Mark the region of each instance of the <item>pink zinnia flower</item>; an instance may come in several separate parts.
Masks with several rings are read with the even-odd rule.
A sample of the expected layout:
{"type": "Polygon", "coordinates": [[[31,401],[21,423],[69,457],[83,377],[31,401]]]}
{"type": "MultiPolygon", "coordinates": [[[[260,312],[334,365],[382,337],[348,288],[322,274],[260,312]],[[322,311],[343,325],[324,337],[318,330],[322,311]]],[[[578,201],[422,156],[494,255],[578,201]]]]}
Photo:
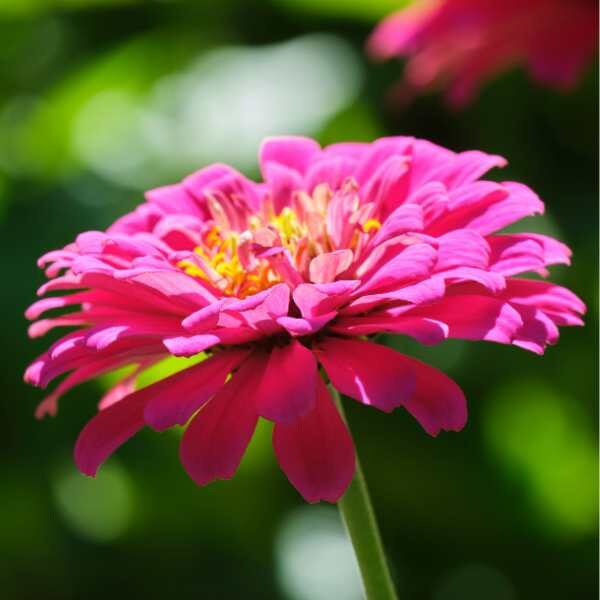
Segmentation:
{"type": "Polygon", "coordinates": [[[39,386],[70,373],[38,407],[38,416],[56,411],[58,397],[77,384],[128,364],[135,369],[105,396],[95,417],[83,429],[75,447],[75,460],[80,470],[91,476],[112,452],[145,425],[158,430],[189,423],[181,442],[181,462],[198,485],[233,476],[260,417],[274,422],[273,443],[277,459],[291,482],[309,502],[338,500],[352,479],[355,462],[352,440],[319,373],[319,364],[340,393],[387,413],[402,406],[431,434],[463,428],[468,414],[460,387],[438,370],[368,339],[381,331],[410,336],[427,345],[452,337],[512,344],[537,353],[558,340],[558,325],[580,325],[584,304],[568,290],[542,280],[513,277],[527,271],[545,276],[548,264],[569,263],[569,249],[556,240],[539,234],[495,232],[523,217],[544,211],[542,203],[533,191],[520,183],[479,180],[488,169],[505,165],[503,158],[475,151],[456,153],[422,140],[396,136],[371,143],[338,143],[323,149],[309,138],[282,138],[266,140],[259,155],[264,182],[255,183],[229,167],[216,163],[175,184],[147,192],[146,202],[103,232],[84,232],[72,243],[39,259],[50,279],[38,293],[61,292],[32,304],[26,316],[34,320],[53,308],[76,307],[72,312],[34,322],[29,335],[38,336],[57,326],[77,327],[55,343],[26,370],[26,381],[39,386]],[[189,358],[205,351],[208,359],[135,392],[136,377],[151,364],[171,355],[189,358]]]}
{"type": "Polygon", "coordinates": [[[542,83],[562,89],[572,88],[577,82],[586,66],[592,59],[598,49],[598,0],[417,0],[414,4],[387,17],[376,29],[369,40],[368,49],[373,56],[385,59],[397,56],[409,57],[400,91],[400,98],[407,101],[415,94],[441,86],[448,86],[448,101],[458,107],[470,101],[483,81],[518,63],[524,63],[533,77],[542,83]]]}

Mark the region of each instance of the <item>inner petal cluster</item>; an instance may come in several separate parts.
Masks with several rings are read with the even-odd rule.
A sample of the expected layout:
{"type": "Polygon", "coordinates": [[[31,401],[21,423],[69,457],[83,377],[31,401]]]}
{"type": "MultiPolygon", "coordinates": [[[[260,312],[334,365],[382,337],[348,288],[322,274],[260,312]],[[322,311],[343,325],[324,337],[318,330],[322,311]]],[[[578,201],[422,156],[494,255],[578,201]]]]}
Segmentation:
{"type": "Polygon", "coordinates": [[[226,205],[216,197],[211,197],[207,205],[212,219],[208,221],[199,235],[199,244],[176,263],[185,273],[209,283],[227,296],[245,298],[283,282],[295,285],[304,282],[323,283],[331,281],[343,274],[352,277],[356,265],[371,239],[382,225],[376,217],[377,210],[373,204],[361,202],[358,186],[352,178],[348,178],[339,190],[333,191],[326,183],[317,185],[311,195],[302,190],[293,192],[291,204],[277,213],[270,196],[266,196],[257,212],[250,213],[242,203],[237,207],[228,200],[226,205]]]}

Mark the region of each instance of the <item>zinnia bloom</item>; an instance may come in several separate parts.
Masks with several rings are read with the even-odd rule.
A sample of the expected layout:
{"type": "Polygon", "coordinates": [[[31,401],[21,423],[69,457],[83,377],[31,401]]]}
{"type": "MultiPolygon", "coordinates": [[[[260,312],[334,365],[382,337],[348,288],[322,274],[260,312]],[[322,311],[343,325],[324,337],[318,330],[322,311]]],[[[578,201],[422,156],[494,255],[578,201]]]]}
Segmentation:
{"type": "Polygon", "coordinates": [[[29,333],[36,337],[57,326],[76,327],[27,368],[26,381],[42,387],[58,376],[70,373],[38,407],[38,416],[56,411],[58,397],[77,384],[129,364],[135,369],[102,399],[98,412],[79,434],[74,457],[81,472],[92,476],[111,453],[145,425],[158,430],[188,423],[180,445],[182,464],[198,485],[233,476],[261,416],[273,422],[274,453],[287,476],[308,502],[339,500],[352,478],[355,465],[353,443],[319,371],[320,367],[340,393],[386,413],[403,406],[430,435],[463,428],[467,417],[465,397],[458,386],[440,371],[373,341],[373,336],[384,331],[409,336],[427,345],[455,338],[512,344],[537,353],[558,340],[558,325],[580,325],[584,305],[572,292],[540,279],[515,278],[524,271],[545,276],[548,264],[569,263],[569,249],[554,239],[538,234],[495,233],[523,217],[543,212],[543,204],[532,190],[518,183],[480,180],[488,169],[505,165],[503,158],[475,151],[456,153],[422,140],[397,136],[367,143],[341,143],[321,149],[315,141],[303,138],[274,138],[263,143],[259,159],[264,182],[256,183],[221,163],[206,167],[176,184],[149,191],[144,203],[103,232],[85,232],[62,250],[47,253],[39,262],[50,279],[38,293],[60,292],[34,303],[25,314],[32,320],[53,309],[68,307],[73,311],[33,322],[29,333]],[[136,377],[150,365],[168,356],[190,357],[206,352],[207,359],[136,392],[136,377]]]}
{"type": "Polygon", "coordinates": [[[400,96],[405,102],[414,95],[437,87],[448,86],[448,101],[455,106],[464,105],[472,99],[483,81],[518,63],[524,63],[535,80],[560,89],[570,89],[577,83],[584,69],[594,56],[598,46],[598,0],[418,0],[412,5],[389,16],[377,27],[369,41],[368,48],[371,54],[377,58],[408,57],[403,82],[400,87],[400,96]]]}

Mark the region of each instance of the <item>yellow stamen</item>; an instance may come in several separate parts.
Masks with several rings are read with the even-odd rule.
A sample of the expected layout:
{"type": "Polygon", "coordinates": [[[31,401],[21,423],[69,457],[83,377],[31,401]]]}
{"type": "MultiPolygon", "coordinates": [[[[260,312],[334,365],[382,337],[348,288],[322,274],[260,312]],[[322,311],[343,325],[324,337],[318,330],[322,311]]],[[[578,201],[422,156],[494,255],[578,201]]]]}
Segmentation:
{"type": "Polygon", "coordinates": [[[365,233],[369,233],[371,230],[375,230],[375,231],[380,229],[382,225],[379,220],[373,219],[368,219],[362,226],[362,228],[365,233]]]}
{"type": "MultiPolygon", "coordinates": [[[[291,206],[285,207],[276,215],[272,201],[267,198],[260,213],[249,216],[242,226],[246,231],[231,230],[224,211],[216,200],[210,207],[214,220],[219,222],[203,233],[199,246],[194,249],[195,257],[181,261],[177,264],[185,273],[203,280],[218,288],[223,294],[243,298],[255,294],[281,282],[285,276],[285,272],[280,274],[278,263],[255,253],[255,245],[263,246],[281,245],[288,251],[289,257],[301,274],[306,273],[309,263],[315,256],[337,249],[337,243],[330,236],[327,218],[330,203],[335,194],[327,184],[318,184],[310,195],[305,192],[297,192],[291,206]]],[[[373,218],[367,220],[362,224],[357,223],[354,216],[359,209],[358,187],[355,182],[348,182],[342,192],[353,195],[354,206],[344,205],[351,231],[344,233],[346,247],[358,253],[368,238],[364,235],[381,229],[381,222],[373,218]]]]}

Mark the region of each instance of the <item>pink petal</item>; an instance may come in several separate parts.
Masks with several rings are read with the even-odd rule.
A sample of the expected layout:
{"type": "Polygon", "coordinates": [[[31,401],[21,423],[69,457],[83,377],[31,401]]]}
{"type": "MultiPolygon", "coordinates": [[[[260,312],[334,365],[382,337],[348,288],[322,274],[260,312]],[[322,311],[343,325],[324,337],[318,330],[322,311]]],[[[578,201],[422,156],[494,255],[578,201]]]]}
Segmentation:
{"type": "Polygon", "coordinates": [[[223,308],[223,312],[234,315],[250,327],[265,335],[271,335],[281,329],[276,322],[277,318],[287,315],[290,301],[290,287],[286,284],[280,283],[264,291],[242,300],[226,304],[223,308]]]}
{"type": "Polygon", "coordinates": [[[337,277],[349,268],[353,260],[353,252],[348,249],[344,249],[318,255],[310,261],[309,270],[310,282],[321,284],[333,282],[337,277]]]}
{"type": "Polygon", "coordinates": [[[405,203],[396,208],[385,220],[373,239],[373,244],[379,244],[391,238],[407,232],[415,232],[423,230],[423,210],[419,204],[414,203],[405,203]]]}
{"type": "Polygon", "coordinates": [[[494,294],[498,293],[505,289],[507,281],[505,277],[499,273],[494,272],[487,269],[482,269],[470,267],[458,267],[450,269],[435,274],[435,278],[439,277],[446,283],[448,288],[453,284],[465,282],[474,282],[482,286],[494,294]]]}
{"type": "Polygon", "coordinates": [[[39,320],[31,324],[28,329],[28,336],[34,338],[42,336],[56,327],[69,327],[87,324],[87,318],[84,312],[75,312],[58,317],[49,319],[45,319],[39,320]]]}
{"type": "Polygon", "coordinates": [[[566,245],[548,236],[539,234],[523,233],[521,234],[497,235],[488,237],[492,250],[491,264],[493,269],[506,275],[511,275],[529,271],[542,272],[547,265],[560,264],[570,264],[571,251],[566,245]]]}
{"type": "Polygon", "coordinates": [[[381,305],[388,305],[392,302],[401,301],[416,305],[431,303],[441,299],[444,296],[446,289],[445,283],[442,276],[435,276],[416,283],[381,293],[363,295],[358,297],[347,306],[340,309],[340,314],[345,315],[356,315],[377,307],[381,305]]]}
{"type": "Polygon", "coordinates": [[[339,280],[339,281],[323,284],[302,284],[296,287],[293,292],[293,298],[303,317],[307,318],[318,317],[333,311],[346,301],[350,295],[361,283],[357,280],[339,280]]]}
{"type": "Polygon", "coordinates": [[[512,278],[508,280],[506,288],[502,293],[503,298],[509,300],[512,304],[538,308],[548,314],[557,325],[582,325],[579,315],[586,313],[586,307],[582,300],[566,288],[543,281],[512,278]]]}
{"type": "Polygon", "coordinates": [[[337,312],[332,312],[316,317],[308,318],[280,317],[276,319],[276,322],[284,328],[289,333],[294,337],[299,337],[316,333],[337,316],[337,312]]]}
{"type": "Polygon", "coordinates": [[[190,357],[198,354],[221,342],[221,338],[215,334],[209,333],[190,336],[178,336],[164,339],[163,343],[166,349],[173,355],[179,357],[190,357]]]}
{"type": "Polygon", "coordinates": [[[478,179],[491,169],[498,167],[502,168],[507,165],[506,159],[501,156],[488,154],[483,152],[473,150],[469,150],[455,155],[455,161],[440,162],[440,167],[437,175],[431,179],[438,179],[444,183],[449,189],[455,189],[472,182],[478,179]]]}
{"type": "MultiPolygon", "coordinates": [[[[84,365],[74,370],[64,379],[60,383],[51,394],[44,399],[38,406],[35,412],[36,418],[41,418],[47,415],[55,415],[58,408],[58,401],[60,397],[76,386],[84,382],[134,362],[131,357],[111,356],[91,359],[84,365]]],[[[153,360],[151,356],[147,361],[153,360]]],[[[141,358],[140,363],[145,361],[141,358]]],[[[36,381],[30,381],[32,384],[36,381]]]]}
{"type": "Polygon", "coordinates": [[[412,337],[421,343],[426,345],[439,343],[448,337],[448,328],[446,324],[432,319],[420,317],[416,318],[384,314],[373,313],[365,316],[340,318],[329,330],[342,334],[354,336],[368,335],[385,332],[406,335],[412,337]]]}
{"type": "Polygon", "coordinates": [[[147,424],[157,430],[163,430],[177,424],[184,425],[196,410],[203,406],[212,396],[222,388],[229,373],[237,367],[247,356],[250,351],[244,350],[221,350],[211,357],[196,365],[179,372],[141,390],[137,393],[146,397],[147,403],[144,412],[144,418],[147,424]]]}
{"type": "Polygon", "coordinates": [[[290,423],[309,412],[314,407],[315,389],[315,384],[317,377],[317,364],[313,353],[295,339],[283,347],[275,346],[271,352],[257,397],[257,410],[260,415],[275,422],[290,423]]]}
{"type": "Polygon", "coordinates": [[[271,191],[273,205],[276,214],[280,214],[284,207],[290,206],[293,194],[304,187],[302,177],[298,171],[283,165],[276,162],[265,162],[262,167],[263,175],[271,191]]]}
{"type": "Polygon", "coordinates": [[[543,354],[547,345],[557,343],[559,336],[559,331],[557,326],[550,316],[543,311],[534,307],[529,307],[516,304],[514,306],[519,312],[524,323],[515,334],[513,341],[513,345],[517,346],[540,355],[543,354]]]}
{"type": "Polygon", "coordinates": [[[180,447],[180,457],[183,465],[190,476],[198,485],[204,485],[216,479],[229,479],[234,475],[255,429],[258,418],[256,410],[256,394],[265,365],[266,355],[256,354],[247,359],[237,373],[193,419],[184,433],[180,447]]]}
{"type": "Polygon", "coordinates": [[[291,424],[276,423],[273,433],[273,445],[278,462],[290,481],[308,502],[313,503],[323,500],[334,503],[341,498],[351,481],[355,471],[355,455],[351,437],[337,410],[323,381],[317,377],[317,390],[315,406],[311,412],[291,424]]]}
{"type": "Polygon", "coordinates": [[[415,375],[416,386],[413,396],[403,405],[430,435],[435,436],[442,430],[460,431],[466,423],[467,417],[467,409],[466,400],[462,391],[454,381],[436,369],[411,357],[402,356],[403,361],[412,368],[415,375]]]}
{"type": "Polygon", "coordinates": [[[94,477],[100,465],[119,447],[141,429],[144,425],[143,412],[146,401],[145,396],[134,393],[118,402],[101,411],[87,423],[81,432],[76,443],[74,452],[76,465],[82,473],[94,477]]]}
{"type": "Polygon", "coordinates": [[[522,238],[509,235],[494,235],[487,238],[491,248],[490,266],[491,270],[507,276],[525,272],[541,272],[546,265],[542,245],[531,239],[522,238]]]}
{"type": "MultiPolygon", "coordinates": [[[[414,138],[398,136],[380,138],[366,147],[361,157],[354,176],[361,187],[366,185],[371,179],[380,179],[388,169],[382,169],[382,165],[390,158],[404,158],[411,156],[414,142],[414,138]]],[[[389,174],[393,177],[393,169],[389,174]]]]}
{"type": "MultiPolygon", "coordinates": [[[[544,212],[544,205],[536,194],[529,188],[521,184],[510,182],[506,182],[497,185],[497,189],[490,191],[487,195],[477,194],[477,201],[467,201],[454,207],[452,211],[427,228],[427,232],[432,235],[436,235],[456,229],[465,228],[472,229],[484,235],[490,234],[525,217],[544,212]]],[[[489,182],[476,182],[471,186],[494,186],[489,182]]]]}
{"type": "Polygon", "coordinates": [[[189,331],[201,332],[207,329],[211,329],[217,326],[220,314],[226,302],[225,298],[220,300],[194,312],[184,319],[181,323],[184,328],[189,331]]]}
{"type": "Polygon", "coordinates": [[[389,412],[409,401],[414,391],[415,381],[413,371],[401,355],[391,349],[381,345],[364,341],[327,337],[316,344],[315,352],[335,388],[342,393],[367,405],[371,405],[385,412],[389,412]]]}
{"type": "Polygon", "coordinates": [[[407,317],[424,317],[444,323],[448,326],[448,337],[472,340],[484,340],[507,344],[511,343],[516,332],[522,326],[523,322],[517,310],[505,300],[488,296],[471,294],[449,296],[432,305],[419,307],[405,313],[407,317]]]}
{"type": "Polygon", "coordinates": [[[41,299],[33,303],[25,312],[25,316],[28,320],[32,320],[36,319],[44,313],[55,308],[61,308],[82,303],[89,299],[90,293],[83,293],[73,294],[66,296],[55,296],[41,299]]]}
{"type": "MultiPolygon", "coordinates": [[[[203,201],[205,197],[206,188],[210,189],[214,189],[216,182],[230,176],[240,175],[232,168],[228,165],[216,163],[207,166],[184,178],[182,186],[189,196],[197,200],[203,201]]],[[[152,202],[158,200],[157,198],[152,198],[152,202]]],[[[170,209],[169,212],[177,212],[170,209]]],[[[165,188],[158,188],[160,190],[165,188]]]]}
{"type": "Polygon", "coordinates": [[[265,166],[271,162],[288,167],[302,174],[305,172],[311,160],[320,150],[320,146],[313,140],[309,138],[289,136],[287,137],[279,137],[267,138],[262,145],[259,154],[259,162],[263,176],[266,180],[265,166]]]}
{"type": "Polygon", "coordinates": [[[469,267],[483,269],[487,269],[490,255],[490,248],[488,243],[484,237],[475,231],[467,229],[460,229],[445,234],[437,238],[438,244],[438,253],[435,271],[437,272],[459,267],[469,267]]]}
{"type": "Polygon", "coordinates": [[[196,280],[182,273],[173,271],[169,272],[162,271],[158,272],[147,271],[134,276],[130,280],[143,286],[167,298],[172,302],[180,303],[190,310],[195,310],[216,300],[215,296],[196,280]]]}
{"type": "Polygon", "coordinates": [[[201,214],[198,204],[181,183],[161,187],[150,190],[145,193],[147,201],[158,206],[168,213],[177,213],[189,215],[197,215],[201,214]]]}
{"type": "Polygon", "coordinates": [[[334,156],[330,157],[321,157],[318,161],[313,163],[308,169],[305,176],[305,188],[307,192],[311,193],[318,184],[325,183],[333,190],[339,190],[348,177],[352,176],[356,166],[356,159],[348,156],[334,156]]]}
{"type": "Polygon", "coordinates": [[[362,294],[386,287],[398,286],[402,283],[407,283],[411,281],[425,278],[430,274],[435,262],[437,254],[435,249],[428,244],[418,243],[409,246],[401,252],[381,264],[373,271],[364,277],[364,283],[358,288],[354,294],[362,294]]]}
{"type": "Polygon", "coordinates": [[[368,201],[373,203],[382,214],[387,215],[403,203],[407,195],[410,177],[409,176],[409,161],[407,157],[395,155],[388,158],[383,162],[373,174],[364,188],[364,198],[368,201]]]}

